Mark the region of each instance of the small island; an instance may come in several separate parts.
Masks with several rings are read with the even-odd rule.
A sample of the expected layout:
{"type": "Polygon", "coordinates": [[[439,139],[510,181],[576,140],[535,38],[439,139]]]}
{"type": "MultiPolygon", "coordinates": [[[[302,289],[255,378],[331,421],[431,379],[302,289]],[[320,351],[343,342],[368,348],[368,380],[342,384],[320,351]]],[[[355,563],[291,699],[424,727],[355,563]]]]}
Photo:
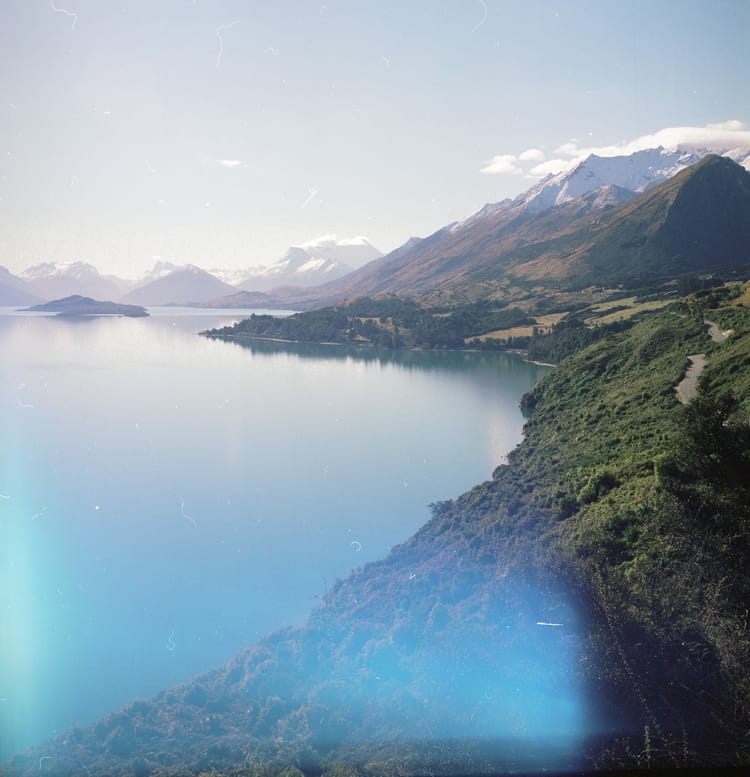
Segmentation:
{"type": "Polygon", "coordinates": [[[72,295],[67,297],[23,309],[24,312],[36,312],[53,313],[59,316],[77,317],[84,316],[95,316],[110,315],[132,317],[142,317],[150,315],[143,306],[117,303],[109,301],[100,301],[79,295],[72,295]]]}

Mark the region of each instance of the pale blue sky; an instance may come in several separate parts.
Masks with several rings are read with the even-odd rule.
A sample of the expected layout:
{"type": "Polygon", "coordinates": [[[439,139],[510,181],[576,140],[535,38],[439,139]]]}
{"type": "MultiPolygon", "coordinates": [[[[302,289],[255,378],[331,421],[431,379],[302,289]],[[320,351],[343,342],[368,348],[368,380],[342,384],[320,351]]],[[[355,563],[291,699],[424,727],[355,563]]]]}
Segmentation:
{"type": "MultiPolygon", "coordinates": [[[[84,260],[105,271],[133,277],[161,259],[207,267],[241,267],[275,261],[287,247],[331,232],[341,237],[365,235],[384,252],[466,215],[488,202],[516,195],[533,184],[530,170],[543,161],[574,158],[558,148],[574,139],[584,149],[617,145],[669,127],[703,127],[731,121],[750,124],[750,4],[749,0],[576,2],[479,0],[352,0],[243,2],[196,0],[0,0],[0,264],[16,272],[40,260],[84,260]],[[502,174],[480,173],[497,156],[502,174]]],[[[739,138],[750,138],[744,126],[734,124],[739,138]]]]}

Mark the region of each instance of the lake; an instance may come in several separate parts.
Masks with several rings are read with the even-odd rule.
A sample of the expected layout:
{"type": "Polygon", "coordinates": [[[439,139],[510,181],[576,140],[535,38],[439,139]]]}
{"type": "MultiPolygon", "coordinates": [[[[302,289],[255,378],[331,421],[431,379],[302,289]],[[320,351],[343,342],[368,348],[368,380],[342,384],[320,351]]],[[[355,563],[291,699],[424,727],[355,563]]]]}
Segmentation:
{"type": "Polygon", "coordinates": [[[0,760],[75,724],[84,725],[136,697],[149,696],[223,662],[270,630],[302,622],[336,578],[387,553],[429,519],[429,503],[453,497],[489,476],[521,437],[520,398],[546,370],[511,355],[461,352],[383,352],[253,341],[243,344],[197,337],[201,330],[233,323],[243,316],[234,312],[155,308],[148,319],[109,318],[69,319],[4,310],[0,323],[0,760]]]}

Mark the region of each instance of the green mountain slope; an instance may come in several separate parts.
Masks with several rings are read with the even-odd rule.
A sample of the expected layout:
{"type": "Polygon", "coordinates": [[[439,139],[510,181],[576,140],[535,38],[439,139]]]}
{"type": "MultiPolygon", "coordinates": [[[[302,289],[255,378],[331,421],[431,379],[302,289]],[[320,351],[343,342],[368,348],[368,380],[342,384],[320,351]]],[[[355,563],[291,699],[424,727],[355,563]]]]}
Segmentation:
{"type": "Polygon", "coordinates": [[[714,272],[745,265],[750,261],[750,173],[723,157],[710,156],[652,190],[606,214],[592,228],[588,246],[585,228],[577,234],[579,246],[571,258],[568,277],[582,285],[594,283],[637,285],[647,279],[671,277],[688,272],[714,272]]]}
{"type": "Polygon", "coordinates": [[[19,756],[8,766],[7,774],[38,774],[40,757],[50,757],[57,774],[79,774],[82,762],[95,774],[171,774],[219,769],[236,774],[297,774],[292,767],[319,774],[461,774],[530,769],[750,764],[745,733],[750,726],[750,633],[747,628],[750,452],[750,314],[737,290],[721,289],[642,318],[628,330],[609,335],[565,359],[524,401],[531,414],[524,441],[490,480],[450,502],[435,505],[431,522],[382,561],[368,565],[333,586],[305,626],[276,633],[235,657],[228,665],[150,700],[135,702],[90,728],[73,730],[44,748],[19,756]],[[673,391],[695,352],[706,352],[708,362],[697,401],[683,409],[673,391]],[[711,343],[703,322],[706,315],[735,331],[724,343],[711,343]]]}

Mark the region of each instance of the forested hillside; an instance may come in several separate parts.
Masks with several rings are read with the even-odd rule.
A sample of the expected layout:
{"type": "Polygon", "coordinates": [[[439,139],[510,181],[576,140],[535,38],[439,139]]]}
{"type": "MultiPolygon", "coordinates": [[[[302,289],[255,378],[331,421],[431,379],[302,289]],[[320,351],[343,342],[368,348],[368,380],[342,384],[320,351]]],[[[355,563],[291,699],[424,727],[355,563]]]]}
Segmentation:
{"type": "Polygon", "coordinates": [[[299,342],[353,344],[386,348],[416,347],[421,348],[463,348],[468,340],[490,331],[517,326],[534,327],[536,319],[521,309],[484,302],[455,306],[449,309],[425,309],[411,299],[394,295],[384,295],[375,299],[361,298],[334,306],[284,317],[256,314],[234,325],[203,333],[215,337],[254,337],[299,342]]]}

